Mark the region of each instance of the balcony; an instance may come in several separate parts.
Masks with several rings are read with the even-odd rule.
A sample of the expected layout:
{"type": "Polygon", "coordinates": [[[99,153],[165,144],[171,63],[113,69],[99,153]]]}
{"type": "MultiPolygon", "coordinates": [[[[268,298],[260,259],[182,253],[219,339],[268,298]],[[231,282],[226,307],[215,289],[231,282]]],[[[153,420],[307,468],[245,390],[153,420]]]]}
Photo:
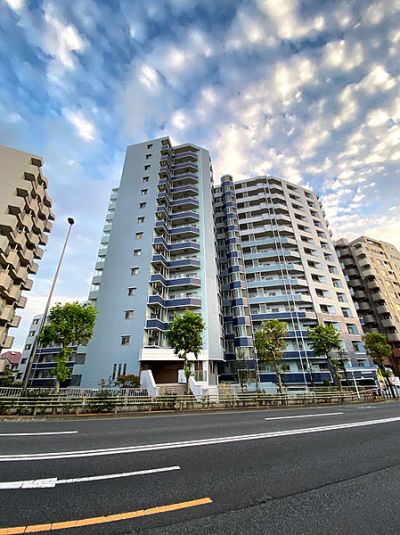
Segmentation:
{"type": "Polygon", "coordinates": [[[188,308],[186,307],[196,308],[201,307],[201,299],[197,298],[189,298],[169,299],[165,299],[158,295],[150,295],[148,299],[148,305],[158,305],[164,308],[188,308]]]}
{"type": "Polygon", "coordinates": [[[187,185],[185,186],[177,186],[172,188],[171,191],[171,195],[175,197],[183,193],[188,193],[196,195],[199,194],[199,189],[197,186],[191,185],[187,185]]]}
{"type": "Polygon", "coordinates": [[[396,322],[392,319],[391,318],[389,319],[385,319],[381,320],[382,326],[386,328],[397,327],[397,326],[396,322]]]}
{"type": "Polygon", "coordinates": [[[306,280],[299,279],[293,278],[287,279],[278,278],[274,279],[269,279],[253,281],[248,281],[247,284],[248,288],[282,288],[286,285],[287,286],[299,286],[308,287],[308,284],[306,280]]]}
{"type": "Polygon", "coordinates": [[[371,314],[367,314],[362,316],[363,319],[366,324],[375,324],[376,322],[376,321],[375,317],[371,314]]]}
{"type": "Polygon", "coordinates": [[[4,334],[0,334],[0,347],[2,347],[4,349],[8,349],[12,347],[14,341],[14,337],[6,335],[6,333],[2,333],[4,334]]]}
{"type": "Polygon", "coordinates": [[[190,184],[194,184],[198,183],[198,177],[196,174],[189,172],[185,172],[185,173],[178,175],[171,176],[172,183],[176,183],[176,181],[182,182],[182,185],[187,183],[190,184]]]}
{"type": "Polygon", "coordinates": [[[1,272],[0,275],[0,293],[7,293],[8,295],[8,292],[13,282],[10,276],[5,272],[1,272]]]}
{"type": "Polygon", "coordinates": [[[312,297],[306,294],[301,294],[291,293],[289,294],[281,294],[272,296],[268,295],[257,296],[253,297],[249,296],[249,301],[250,305],[255,304],[262,304],[267,303],[265,304],[282,303],[290,303],[294,302],[299,303],[312,303],[312,297]]]}
{"type": "Polygon", "coordinates": [[[145,329],[154,329],[159,330],[164,332],[168,330],[169,324],[169,323],[164,322],[159,319],[155,318],[149,318],[151,319],[147,319],[145,327],[145,329]]]}
{"type": "Polygon", "coordinates": [[[196,242],[186,241],[188,242],[181,242],[169,243],[165,241],[163,237],[156,237],[153,242],[153,246],[163,246],[167,251],[180,253],[183,252],[192,252],[190,251],[196,252],[200,251],[200,244],[196,242]]]}
{"type": "Polygon", "coordinates": [[[0,253],[6,255],[9,247],[9,242],[6,236],[0,236],[0,253]]]}
{"type": "Polygon", "coordinates": [[[160,274],[153,274],[150,278],[150,283],[160,283],[167,287],[173,288],[184,287],[200,287],[201,283],[200,278],[190,277],[184,277],[169,279],[160,274]]]}
{"type": "Polygon", "coordinates": [[[14,307],[12,305],[4,306],[0,312],[0,320],[1,322],[10,323],[14,317],[15,311],[14,307]]]}
{"type": "Polygon", "coordinates": [[[199,228],[193,225],[186,225],[174,227],[168,227],[164,221],[157,221],[155,227],[156,233],[162,233],[164,232],[172,236],[179,236],[183,238],[190,237],[199,236],[200,232],[199,228]]]}
{"type": "Polygon", "coordinates": [[[162,254],[156,254],[158,255],[153,255],[152,260],[152,264],[160,264],[169,269],[186,269],[187,267],[194,268],[200,268],[200,261],[194,258],[190,258],[171,260],[167,260],[162,254]]]}

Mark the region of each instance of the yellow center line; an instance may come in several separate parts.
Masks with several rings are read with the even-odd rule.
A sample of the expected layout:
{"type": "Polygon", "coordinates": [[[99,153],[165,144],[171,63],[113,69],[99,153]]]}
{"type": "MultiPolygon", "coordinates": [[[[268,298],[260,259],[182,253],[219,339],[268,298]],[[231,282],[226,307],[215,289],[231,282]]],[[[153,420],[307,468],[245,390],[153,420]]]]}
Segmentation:
{"type": "Polygon", "coordinates": [[[0,535],[14,535],[28,533],[33,533],[73,528],[79,527],[113,522],[158,514],[212,503],[212,499],[208,497],[198,499],[184,502],[180,502],[172,504],[134,511],[104,516],[61,522],[23,526],[4,528],[0,528],[0,535]]]}

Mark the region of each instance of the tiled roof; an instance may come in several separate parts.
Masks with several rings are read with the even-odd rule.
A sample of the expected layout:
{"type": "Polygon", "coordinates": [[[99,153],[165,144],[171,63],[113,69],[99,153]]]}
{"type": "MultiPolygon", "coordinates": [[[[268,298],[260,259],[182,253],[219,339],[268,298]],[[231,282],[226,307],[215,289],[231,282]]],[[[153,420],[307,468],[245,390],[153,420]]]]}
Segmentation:
{"type": "Polygon", "coordinates": [[[8,351],[0,355],[0,359],[6,359],[11,363],[17,365],[20,363],[21,357],[21,352],[15,351],[8,351]]]}

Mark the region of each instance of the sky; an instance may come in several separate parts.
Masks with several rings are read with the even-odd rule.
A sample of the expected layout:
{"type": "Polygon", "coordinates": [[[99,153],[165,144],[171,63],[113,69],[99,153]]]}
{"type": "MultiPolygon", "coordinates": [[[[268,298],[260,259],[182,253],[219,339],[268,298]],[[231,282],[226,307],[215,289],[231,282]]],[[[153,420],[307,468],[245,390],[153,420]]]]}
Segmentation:
{"type": "Polygon", "coordinates": [[[216,182],[222,174],[231,173],[236,179],[269,173],[311,188],[320,195],[335,237],[354,237],[365,234],[400,245],[400,0],[26,0],[0,0],[0,144],[42,155],[56,221],[31,292],[20,328],[9,333],[15,337],[14,350],[23,347],[31,318],[43,309],[67,228],[66,217],[73,216],[76,220],[55,297],[55,301],[83,300],[87,297],[111,188],[119,183],[126,145],[169,135],[174,143],[193,142],[210,150],[216,182]]]}

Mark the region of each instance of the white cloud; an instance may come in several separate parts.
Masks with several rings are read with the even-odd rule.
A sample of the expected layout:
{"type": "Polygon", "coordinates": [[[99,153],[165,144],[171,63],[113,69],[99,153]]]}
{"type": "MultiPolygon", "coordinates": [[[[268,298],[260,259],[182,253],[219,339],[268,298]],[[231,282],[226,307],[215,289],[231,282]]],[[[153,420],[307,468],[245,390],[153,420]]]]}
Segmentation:
{"type": "Polygon", "coordinates": [[[304,37],[309,34],[321,31],[325,25],[325,20],[323,16],[319,15],[310,20],[302,21],[298,14],[299,8],[299,4],[298,0],[257,0],[258,7],[268,16],[272,23],[273,31],[282,39],[292,40],[304,37]]]}
{"type": "Polygon", "coordinates": [[[25,0],[5,0],[6,4],[12,9],[16,11],[18,11],[22,10],[25,6],[25,0]]]}
{"type": "Polygon", "coordinates": [[[43,50],[55,58],[67,69],[73,69],[75,64],[74,52],[82,52],[85,48],[85,42],[75,27],[71,24],[67,24],[59,18],[52,4],[47,4],[45,7],[44,19],[47,24],[46,32],[42,35],[43,41],[43,50]]]}
{"type": "Polygon", "coordinates": [[[350,44],[343,40],[339,41],[332,41],[325,46],[323,56],[323,62],[327,68],[340,68],[346,71],[351,70],[358,66],[363,62],[364,56],[363,46],[359,43],[350,44]]]}
{"type": "Polygon", "coordinates": [[[68,110],[64,110],[64,115],[69,122],[74,126],[79,137],[89,142],[95,140],[96,129],[93,123],[92,123],[87,119],[84,116],[81,112],[68,110]]]}
{"type": "Polygon", "coordinates": [[[383,109],[377,109],[370,112],[367,117],[367,124],[372,127],[379,126],[387,122],[390,116],[389,116],[388,112],[383,109]]]}

